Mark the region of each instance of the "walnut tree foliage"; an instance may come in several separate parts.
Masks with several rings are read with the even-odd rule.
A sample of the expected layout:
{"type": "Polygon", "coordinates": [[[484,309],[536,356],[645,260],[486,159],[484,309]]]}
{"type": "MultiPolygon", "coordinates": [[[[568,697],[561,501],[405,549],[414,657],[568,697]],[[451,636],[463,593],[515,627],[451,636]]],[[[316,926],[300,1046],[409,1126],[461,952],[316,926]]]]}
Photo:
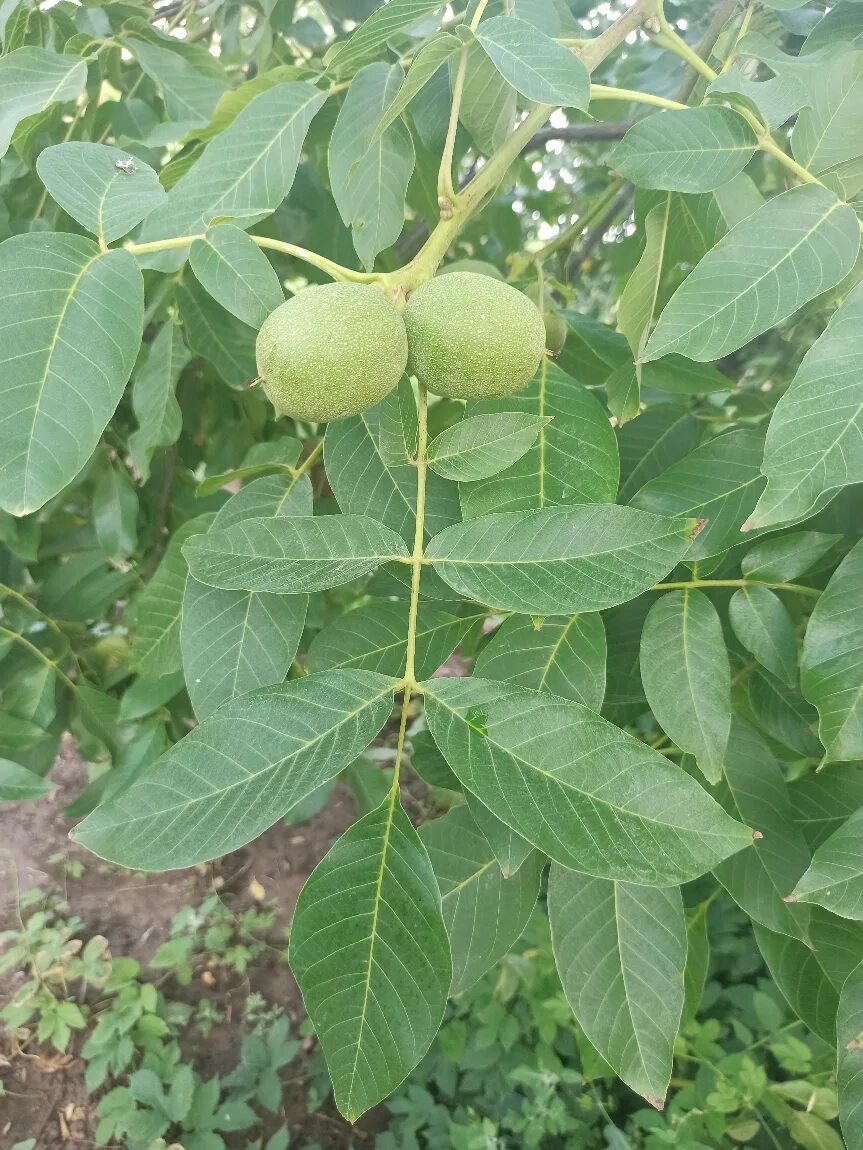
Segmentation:
{"type": "Polygon", "coordinates": [[[658,1107],[667,1096],[680,1018],[706,963],[685,916],[723,887],[747,914],[770,974],[801,1019],[835,1049],[846,1144],[863,1148],[863,290],[858,269],[863,215],[863,2],[636,0],[613,11],[574,0],[387,0],[173,1],[154,11],[138,0],[0,3],[0,799],[38,799],[65,729],[92,765],[92,782],[68,812],[77,840],[105,860],[148,871],[196,865],[242,847],[294,809],[319,803],[337,778],[354,787],[359,816],[308,878],[293,919],[290,957],[345,1116],[352,1121],[395,1089],[430,1047],[450,996],[473,984],[519,938],[543,883],[560,977],[582,1033],[623,1082],[658,1107]],[[492,263],[519,288],[537,285],[569,325],[564,350],[509,400],[440,401],[407,376],[378,407],[325,427],[276,418],[255,380],[255,331],[289,293],[332,280],[374,284],[399,305],[446,263],[470,257],[492,263]],[[415,771],[432,789],[421,826],[401,789],[415,771]]]}

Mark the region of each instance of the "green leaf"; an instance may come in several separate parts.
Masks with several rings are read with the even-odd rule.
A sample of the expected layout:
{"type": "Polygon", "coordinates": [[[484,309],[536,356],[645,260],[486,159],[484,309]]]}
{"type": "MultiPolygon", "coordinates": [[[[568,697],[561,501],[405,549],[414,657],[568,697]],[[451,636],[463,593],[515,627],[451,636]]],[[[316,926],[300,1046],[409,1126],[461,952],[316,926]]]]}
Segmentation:
{"type": "Polygon", "coordinates": [[[707,912],[711,903],[705,901],[694,908],[686,910],[687,946],[687,954],[684,975],[684,1002],[682,1020],[684,1026],[694,1019],[700,1005],[703,995],[710,963],[710,943],[707,925],[707,912]]]}
{"type": "Polygon", "coordinates": [[[515,412],[502,412],[495,414],[471,416],[447,429],[434,438],[428,446],[426,457],[429,467],[445,478],[456,481],[474,481],[487,478],[511,466],[529,450],[550,418],[515,412]]]}
{"type": "Polygon", "coordinates": [[[460,486],[460,498],[465,519],[500,511],[519,511],[550,506],[614,501],[618,482],[618,462],[613,430],[599,402],[584,388],[544,356],[538,373],[532,382],[518,394],[505,399],[470,403],[466,409],[467,419],[506,412],[533,416],[543,421],[536,443],[514,464],[491,478],[460,486]]]}
{"type": "Polygon", "coordinates": [[[595,711],[601,708],[605,691],[606,659],[606,639],[602,619],[599,614],[545,617],[539,626],[526,615],[514,615],[504,620],[476,661],[474,673],[484,679],[506,682],[571,699],[595,711]]]}
{"type": "Polygon", "coordinates": [[[750,918],[773,931],[806,941],[809,915],[807,909],[793,907],[783,900],[808,865],[809,853],[805,840],[793,821],[788,792],[780,767],[757,732],[743,720],[734,718],[725,763],[725,793],[720,797],[728,813],[753,827],[759,834],[751,849],[724,860],[714,871],[715,876],[750,918]]]}
{"type": "Polygon", "coordinates": [[[791,781],[788,788],[795,822],[801,829],[811,850],[815,850],[854,813],[863,805],[863,764],[836,765],[826,772],[813,772],[791,781]]]}
{"type": "Polygon", "coordinates": [[[749,651],[762,666],[791,687],[797,683],[797,647],[793,623],[781,599],[765,586],[750,586],[737,590],[729,603],[729,620],[735,635],[744,648],[749,651]]]}
{"type": "Polygon", "coordinates": [[[792,897],[794,901],[817,904],[845,918],[863,920],[863,845],[861,841],[861,828],[863,824],[863,810],[857,810],[816,850],[809,868],[796,885],[792,897]]]}
{"type": "Polygon", "coordinates": [[[511,950],[522,934],[536,904],[544,861],[535,851],[513,877],[506,879],[468,809],[460,806],[422,825],[419,836],[427,850],[442,896],[442,911],[451,946],[453,961],[453,978],[450,993],[454,995],[466,990],[511,950]]]}
{"type": "Polygon", "coordinates": [[[645,118],[633,125],[608,157],[609,165],[627,179],[644,188],[694,193],[710,191],[730,181],[745,168],[757,148],[757,135],[743,117],[731,109],[720,107],[701,107],[677,111],[665,110],[645,118]]]}
{"type": "Polygon", "coordinates": [[[326,100],[326,93],[306,83],[279,84],[257,95],[218,136],[207,145],[200,159],[171,189],[163,204],[146,219],[141,235],[142,242],[204,233],[215,217],[238,217],[248,227],[270,214],[285,198],[293,183],[303,142],[311,120],[326,100]]]}
{"type": "Polygon", "coordinates": [[[87,64],[77,56],[60,54],[37,47],[25,46],[0,57],[0,157],[6,154],[15,129],[23,119],[41,112],[55,103],[76,100],[83,90],[87,76],[87,64]]]}
{"type": "Polygon", "coordinates": [[[351,1123],[395,1089],[423,1057],[441,1024],[452,977],[450,950],[441,910],[441,897],[426,850],[400,806],[396,787],[382,805],[354,824],[338,841],[308,879],[298,899],[291,930],[290,964],[324,1051],[339,1109],[351,1123]]]}
{"type": "Polygon", "coordinates": [[[460,594],[509,611],[536,614],[592,612],[614,606],[647,590],[682,558],[689,544],[694,521],[665,519],[616,505],[597,505],[483,516],[446,529],[431,540],[425,554],[440,576],[460,594]]]}
{"type": "Polygon", "coordinates": [[[819,715],[819,738],[826,749],[822,765],[832,762],[863,759],[863,596],[863,541],[859,541],[836,569],[815,607],[808,623],[801,654],[801,683],[804,696],[817,707],[819,715]]]}
{"type": "MultiPolygon", "coordinates": [[[[237,494],[246,493],[251,485],[248,481],[271,474],[277,479],[290,478],[302,451],[302,445],[300,441],[291,437],[284,437],[277,440],[254,444],[245,455],[239,467],[207,477],[198,484],[195,494],[200,498],[214,493],[239,480],[243,480],[243,486],[237,494]]],[[[288,495],[293,491],[295,496],[297,489],[290,483],[286,491],[282,489],[282,494],[288,495]]],[[[309,490],[308,509],[304,514],[312,514],[311,492],[309,490]]],[[[251,513],[245,510],[241,518],[253,517],[251,513]]],[[[236,508],[240,504],[231,499],[232,507],[236,508]]],[[[229,522],[221,522],[220,526],[227,527],[229,522]]],[[[301,483],[304,492],[307,485],[301,483]]],[[[267,514],[264,510],[258,514],[267,514]]]]}
{"type": "Polygon", "coordinates": [[[682,1018],[687,939],[682,900],[678,889],[663,890],[589,877],[553,864],[550,872],[548,898],[554,957],[568,1003],[590,1042],[623,1081],[656,1108],[662,1109],[671,1076],[674,1041],[682,1018]]]}
{"type": "Polygon", "coordinates": [[[231,224],[220,224],[208,230],[205,238],[194,242],[190,250],[190,266],[201,285],[231,314],[257,330],[270,313],[284,302],[285,296],[279,279],[265,255],[241,228],[231,224]]]}
{"type": "Polygon", "coordinates": [[[486,841],[500,868],[505,879],[510,879],[517,873],[533,851],[533,845],[497,817],[477,796],[469,791],[465,793],[466,805],[473,819],[486,841]]]}
{"type": "Polygon", "coordinates": [[[95,854],[123,866],[150,871],[186,867],[229,853],[257,837],[296,803],[347,767],[369,744],[389,717],[392,707],[392,681],[365,671],[332,671],[255,691],[225,704],[170,749],[156,762],[144,769],[124,794],[98,807],[75,829],[74,838],[95,854]]]}
{"type": "Polygon", "coordinates": [[[39,155],[36,166],[37,173],[51,196],[70,216],[105,244],[124,236],[160,204],[166,195],[156,172],[140,159],[134,159],[118,148],[89,142],[69,141],[43,149],[39,155]],[[134,167],[128,168],[119,165],[128,165],[131,161],[134,167]]]}
{"type": "Polygon", "coordinates": [[[378,407],[379,419],[379,450],[380,458],[386,466],[402,466],[416,459],[418,444],[418,417],[416,401],[410,379],[404,375],[394,390],[383,399],[378,407]]]}
{"type": "Polygon", "coordinates": [[[673,763],[579,704],[513,686],[470,678],[433,680],[424,684],[427,720],[432,736],[460,781],[510,827],[562,865],[603,878],[661,886],[688,881],[752,842],[750,830],[729,818],[696,781],[673,763]]]}
{"type": "Polygon", "coordinates": [[[414,24],[440,7],[440,0],[389,0],[360,25],[345,44],[336,45],[327,58],[327,69],[337,80],[355,72],[374,58],[391,37],[414,24]]]}
{"type": "Polygon", "coordinates": [[[689,517],[706,521],[685,556],[687,561],[702,559],[719,554],[741,541],[740,528],[754,506],[765,483],[760,468],[763,452],[763,439],[757,432],[747,429],[735,429],[708,441],[644,485],[631,499],[632,506],[659,515],[689,517]]]}
{"type": "Polygon", "coordinates": [[[0,759],[0,801],[21,801],[38,798],[48,794],[57,788],[57,784],[45,779],[14,762],[4,759],[0,759]]]}
{"type": "MultiPolygon", "coordinates": [[[[308,600],[306,595],[281,595],[212,588],[188,576],[182,606],[181,645],[184,673],[189,695],[199,720],[207,716],[226,700],[257,688],[283,682],[297,650],[305,622],[308,600]]],[[[312,492],[308,476],[296,478],[283,474],[254,480],[230,498],[217,514],[210,530],[221,530],[250,517],[312,514],[312,492]]]]}
{"type": "Polygon", "coordinates": [[[168,120],[178,122],[187,128],[206,124],[210,119],[220,98],[230,86],[228,79],[204,73],[194,67],[191,60],[184,57],[181,52],[136,38],[129,37],[124,43],[134,53],[143,72],[153,80],[161,91],[168,120]]]}
{"type": "Polygon", "coordinates": [[[806,353],[789,390],[778,400],[768,429],[763,466],[769,484],[748,522],[749,527],[763,527],[805,518],[814,512],[824,496],[850,484],[863,482],[863,284],[852,290],[830,320],[825,331],[806,353]]]}
{"type": "MultiPolygon", "coordinates": [[[[459,115],[460,122],[468,132],[480,152],[490,154],[496,151],[511,132],[516,113],[516,93],[500,73],[479,43],[473,42],[468,45],[467,66],[459,115]]],[[[450,81],[455,67],[455,60],[450,60],[450,81]]]]}
{"type": "Polygon", "coordinates": [[[371,143],[379,139],[405,110],[413,99],[425,86],[461,45],[460,39],[450,33],[442,32],[431,39],[414,56],[405,80],[394,98],[385,110],[373,133],[371,143]]]}
{"type": "Polygon", "coordinates": [[[750,579],[768,582],[788,582],[797,579],[817,563],[842,537],[814,531],[801,531],[765,540],[751,548],[742,559],[741,566],[744,575],[750,579]]]}
{"type": "Polygon", "coordinates": [[[638,418],[619,430],[617,437],[621,468],[621,485],[618,501],[624,503],[629,501],[637,491],[690,452],[696,446],[698,439],[698,422],[685,408],[675,403],[662,403],[648,409],[638,418]]]}
{"type": "Polygon", "coordinates": [[[863,155],[863,127],[859,113],[863,95],[863,52],[841,51],[831,53],[829,66],[818,70],[816,82],[809,85],[807,104],[801,109],[792,134],[792,150],[795,158],[813,173],[822,176],[843,163],[863,155]]]}
{"type": "MultiPolygon", "coordinates": [[[[349,514],[368,515],[396,531],[408,543],[412,543],[415,529],[416,467],[387,464],[382,456],[379,439],[379,411],[374,407],[353,418],[328,424],[324,445],[324,455],[327,478],[341,510],[349,514]]],[[[440,477],[430,473],[427,477],[425,520],[425,532],[430,535],[459,520],[458,489],[440,477]]]]}
{"type": "MultiPolygon", "coordinates": [[[[405,672],[409,608],[408,602],[373,602],[348,611],[323,628],[314,638],[308,651],[308,667],[311,672],[337,667],[350,667],[370,670],[400,678],[405,672]]],[[[486,616],[484,611],[458,617],[431,604],[420,602],[415,628],[416,646],[416,674],[418,678],[430,677],[446,660],[474,624],[486,616]]]]}
{"type": "Polygon", "coordinates": [[[731,683],[730,668],[719,616],[710,599],[698,590],[684,589],[663,594],[649,611],[643,630],[640,655],[641,675],[649,705],[661,727],[679,748],[694,755],[699,768],[711,784],[721,778],[731,722],[731,683]]]}
{"type": "Polygon", "coordinates": [[[839,1098],[839,1118],[846,1146],[859,1145],[863,1139],[863,1061],[863,1044],[860,1039],[863,1032],[863,962],[850,973],[841,990],[836,1021],[838,1062],[837,1082],[839,1098]]]}
{"type": "Polygon", "coordinates": [[[185,281],[177,290],[177,300],[188,346],[192,352],[208,360],[218,374],[229,386],[245,392],[257,373],[255,353],[255,330],[237,319],[215,302],[193,276],[186,276],[185,281]]]}
{"type": "Polygon", "coordinates": [[[15,236],[0,245],[0,329],[3,333],[0,372],[0,506],[18,516],[37,510],[75,478],[92,454],[121,397],[140,346],[143,312],[143,280],[133,258],[125,251],[101,251],[92,240],[80,236],[33,232],[15,236]]]}
{"type": "Polygon", "coordinates": [[[192,357],[184,343],[180,326],[172,321],[164,324],[150,345],[149,352],[143,366],[134,375],[131,391],[132,408],[139,426],[128,438],[129,452],[137,472],[145,483],[149,477],[151,455],[156,448],[169,446],[178,440],[182,425],[182,413],[175,394],[177,382],[182,371],[192,357]]]}
{"type": "Polygon", "coordinates": [[[754,927],[756,941],[773,979],[795,1013],[807,1026],[832,1046],[836,1041],[836,1020],[840,990],[848,977],[859,963],[863,947],[863,927],[856,923],[841,919],[818,907],[812,907],[808,944],[786,935],[777,934],[756,923],[754,927]]]}
{"type": "Polygon", "coordinates": [[[381,62],[364,67],[352,81],[331,136],[328,157],[331,190],[343,222],[352,229],[354,246],[364,266],[370,270],[377,255],[397,240],[405,221],[405,198],[415,162],[414,147],[410,133],[402,122],[394,122],[373,142],[376,127],[403,83],[402,67],[381,62]]]}
{"type": "MultiPolygon", "coordinates": [[[[635,358],[639,360],[652,328],[663,275],[666,270],[666,254],[673,199],[669,194],[663,202],[652,208],[645,218],[645,241],[644,250],[638,263],[629,278],[618,302],[618,328],[625,335],[635,358]]],[[[625,361],[609,378],[605,385],[609,390],[609,406],[612,406],[613,383],[622,373],[635,372],[634,367],[625,361]]],[[[639,378],[637,377],[634,410],[627,409],[627,419],[620,419],[624,404],[617,404],[618,410],[612,409],[622,424],[637,415],[639,378]]]]}
{"type": "Polygon", "coordinates": [[[575,54],[528,23],[513,16],[498,16],[481,22],[474,35],[507,83],[528,100],[536,102],[586,110],[590,99],[590,80],[587,68],[575,54]]]}
{"type": "Polygon", "coordinates": [[[183,543],[193,535],[207,531],[212,521],[211,515],[204,515],[186,523],[175,532],[156,571],[136,604],[136,630],[131,647],[131,661],[136,671],[151,678],[159,678],[182,668],[180,633],[182,604],[187,575],[187,564],[182,552],[183,543]]]}
{"type": "Polygon", "coordinates": [[[283,681],[297,651],[306,616],[307,597],[303,595],[279,595],[212,588],[189,577],[183,601],[181,644],[186,683],[198,720],[208,717],[226,701],[254,689],[283,681]]]}
{"type": "Polygon", "coordinates": [[[808,703],[797,690],[789,687],[765,670],[758,669],[750,677],[748,687],[748,702],[756,723],[774,740],[786,747],[798,757],[813,757],[820,753],[820,744],[814,734],[818,717],[815,708],[808,703]]]}
{"type": "Polygon", "coordinates": [[[251,591],[296,594],[326,589],[352,581],[389,561],[409,558],[408,550],[402,539],[387,527],[366,516],[332,515],[319,517],[261,517],[246,519],[226,529],[211,531],[189,543],[183,550],[192,576],[209,586],[251,591]]]}
{"type": "Polygon", "coordinates": [[[640,368],[634,364],[625,364],[613,372],[606,383],[606,392],[608,409],[622,427],[640,413],[640,368]]]}
{"type": "Polygon", "coordinates": [[[135,551],[137,544],[137,531],[136,526],[139,503],[137,494],[126,470],[119,465],[109,463],[102,470],[94,489],[91,513],[97,540],[106,557],[113,560],[123,560],[135,551]]]}
{"type": "Polygon", "coordinates": [[[644,358],[652,361],[674,351],[700,361],[713,361],[742,346],[790,316],[804,304],[839,283],[853,268],[860,245],[860,231],[854,211],[824,187],[808,184],[781,193],[741,221],[698,263],[665,307],[645,349],[644,358]]]}

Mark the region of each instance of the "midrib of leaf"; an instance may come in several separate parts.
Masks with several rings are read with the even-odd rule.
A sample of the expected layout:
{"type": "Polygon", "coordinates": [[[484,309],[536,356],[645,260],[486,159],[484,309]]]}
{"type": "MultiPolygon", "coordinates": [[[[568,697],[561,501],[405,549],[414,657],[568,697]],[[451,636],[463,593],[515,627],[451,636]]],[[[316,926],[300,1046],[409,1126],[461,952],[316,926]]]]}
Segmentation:
{"type": "MultiPolygon", "coordinates": [[[[218,260],[225,264],[238,278],[241,278],[237,271],[237,267],[225,256],[224,252],[216,247],[206,234],[202,240],[216,256],[218,260]]],[[[258,294],[256,289],[252,286],[254,282],[252,279],[247,278],[243,281],[251,293],[259,303],[264,304],[266,303],[258,294]]]]}
{"type": "Polygon", "coordinates": [[[552,667],[555,664],[559,650],[567,637],[572,626],[577,622],[579,615],[575,614],[569,618],[558,639],[553,645],[544,666],[540,680],[539,690],[543,689],[552,667]]]}
{"type": "Polygon", "coordinates": [[[104,235],[104,209],[108,193],[118,177],[119,173],[115,171],[108,182],[103,186],[103,190],[99,198],[97,212],[97,231],[100,248],[104,246],[105,242],[104,235]]]}
{"type": "Polygon", "coordinates": [[[26,506],[31,474],[30,462],[36,426],[41,410],[44,393],[48,378],[51,373],[51,365],[65,318],[79,284],[90,268],[104,253],[100,251],[89,259],[76,275],[70,286],[61,311],[58,316],[51,342],[48,349],[48,355],[33,410],[31,429],[23,455],[25,462],[23,501],[26,506]]]}
{"type": "Polygon", "coordinates": [[[459,895],[464,888],[476,881],[494,865],[496,860],[491,858],[462,880],[452,887],[453,888],[441,897],[442,904],[448,899],[455,895],[459,895]]]}
{"type": "MultiPolygon", "coordinates": [[[[346,1109],[350,1112],[357,1076],[360,1053],[363,1047],[363,1033],[365,1028],[371,984],[375,947],[377,940],[377,926],[383,883],[387,860],[396,801],[399,797],[398,778],[396,773],[388,797],[387,820],[376,883],[369,939],[369,953],[365,975],[362,1006],[356,1040],[354,1057],[347,1097],[346,1109]]],[[[401,740],[403,744],[403,734],[401,740]]]]}
{"type": "MultiPolygon", "coordinates": [[[[485,740],[524,768],[549,780],[555,785],[565,790],[569,790],[582,796],[598,806],[605,806],[625,818],[635,818],[639,821],[661,827],[673,826],[674,824],[663,823],[660,819],[640,814],[636,814],[624,807],[616,804],[605,798],[601,798],[569,782],[563,780],[552,772],[544,769],[519,756],[514,749],[503,745],[493,738],[489,731],[481,735],[485,740]]],[[[434,700],[467,726],[479,733],[479,729],[462,717],[459,712],[434,693],[427,682],[424,686],[424,693],[431,696],[434,700]]],[[[709,832],[702,832],[705,836],[709,832]]]]}
{"type": "MultiPolygon", "coordinates": [[[[438,565],[449,564],[455,566],[538,566],[559,563],[567,563],[583,558],[610,555],[631,550],[633,544],[624,544],[614,547],[610,547],[600,552],[582,552],[572,555],[557,556],[553,558],[532,559],[527,557],[511,559],[454,559],[444,556],[421,560],[426,565],[438,565]]],[[[640,541],[642,543],[656,543],[656,539],[640,541]]],[[[669,535],[679,534],[670,531],[669,535]]],[[[401,562],[407,562],[402,557],[401,562]]],[[[670,536],[662,536],[663,539],[670,536]]],[[[399,557],[388,557],[391,559],[399,557]]]]}

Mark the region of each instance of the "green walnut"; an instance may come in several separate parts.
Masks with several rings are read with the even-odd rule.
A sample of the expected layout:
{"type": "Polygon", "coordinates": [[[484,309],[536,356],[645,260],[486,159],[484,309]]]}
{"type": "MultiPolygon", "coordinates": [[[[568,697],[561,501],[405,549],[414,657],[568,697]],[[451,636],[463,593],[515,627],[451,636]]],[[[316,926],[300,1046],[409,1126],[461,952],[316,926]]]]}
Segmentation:
{"type": "Polygon", "coordinates": [[[284,303],[267,317],[259,332],[256,345],[257,370],[263,382],[263,390],[279,414],[310,422],[328,422],[353,416],[380,402],[396,385],[406,369],[408,350],[406,327],[395,305],[375,288],[363,284],[335,283],[306,289],[284,303]]]}
{"type": "MultiPolygon", "coordinates": [[[[545,327],[545,346],[550,355],[554,357],[558,356],[563,349],[568,333],[568,328],[565,318],[555,309],[553,301],[549,293],[543,292],[542,314],[545,327]]],[[[524,289],[525,294],[536,306],[540,307],[539,294],[539,285],[535,282],[524,289]]]]}
{"type": "Polygon", "coordinates": [[[427,281],[409,297],[404,313],[410,351],[408,368],[432,393],[452,399],[476,400],[513,395],[534,377],[545,349],[545,330],[540,312],[523,293],[490,277],[469,272],[456,272],[427,281]]]}
{"type": "Polygon", "coordinates": [[[450,274],[458,272],[471,272],[504,281],[504,277],[500,270],[490,263],[481,260],[467,258],[454,261],[441,267],[437,275],[450,274]]]}

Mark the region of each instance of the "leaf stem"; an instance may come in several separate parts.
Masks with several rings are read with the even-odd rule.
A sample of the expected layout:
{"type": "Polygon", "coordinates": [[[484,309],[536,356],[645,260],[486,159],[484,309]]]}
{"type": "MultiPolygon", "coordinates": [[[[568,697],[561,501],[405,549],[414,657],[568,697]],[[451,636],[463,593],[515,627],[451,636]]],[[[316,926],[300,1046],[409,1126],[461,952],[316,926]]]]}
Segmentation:
{"type": "Polygon", "coordinates": [[[676,110],[687,109],[687,105],[674,100],[640,91],[595,84],[591,84],[591,101],[598,99],[615,100],[648,104],[662,108],[676,110]]]}
{"type": "Polygon", "coordinates": [[[669,22],[666,18],[661,0],[656,7],[656,19],[658,23],[658,31],[653,33],[653,41],[675,53],[700,75],[710,81],[716,79],[717,73],[690,47],[669,22]]]}
{"type": "MultiPolygon", "coordinates": [[[[336,280],[361,283],[373,283],[381,278],[377,274],[354,271],[300,246],[267,237],[251,235],[248,237],[260,248],[275,250],[301,260],[324,271],[336,280]]],[[[195,240],[202,240],[206,238],[204,234],[189,235],[139,243],[128,243],[123,245],[125,249],[135,256],[189,247],[195,240]]]]}
{"type": "Polygon", "coordinates": [[[799,594],[818,599],[821,593],[819,590],[799,584],[786,582],[769,582],[742,578],[740,579],[695,579],[687,581],[682,581],[659,583],[653,586],[650,591],[657,592],[669,590],[708,587],[726,587],[743,588],[751,586],[759,586],[774,590],[781,590],[799,594]]]}
{"type": "Polygon", "coordinates": [[[323,440],[320,440],[302,463],[296,468],[291,468],[291,474],[295,482],[314,467],[318,463],[322,456],[323,452],[323,440]]]}

